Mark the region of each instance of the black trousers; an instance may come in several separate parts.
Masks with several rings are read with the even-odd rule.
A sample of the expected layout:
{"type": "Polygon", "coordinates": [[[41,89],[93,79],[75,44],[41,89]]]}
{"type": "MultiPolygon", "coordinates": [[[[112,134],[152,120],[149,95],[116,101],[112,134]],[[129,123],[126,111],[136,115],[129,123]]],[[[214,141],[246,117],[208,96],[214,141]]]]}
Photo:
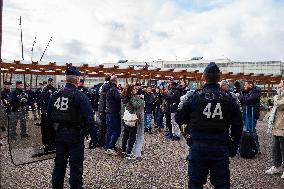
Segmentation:
{"type": "Polygon", "coordinates": [[[170,133],[172,133],[172,129],[171,118],[171,113],[170,112],[166,112],[165,114],[166,122],[166,126],[168,129],[170,133]]]}
{"type": "Polygon", "coordinates": [[[69,159],[70,173],[69,183],[70,185],[70,189],[81,189],[82,187],[83,164],[84,158],[84,140],[82,139],[79,131],[74,129],[63,129],[56,134],[56,153],[55,164],[52,175],[52,183],[53,189],[64,189],[64,179],[66,171],[68,161],[69,159]]]}
{"type": "Polygon", "coordinates": [[[104,113],[99,113],[100,124],[99,125],[98,130],[99,128],[98,137],[98,144],[102,147],[106,146],[105,145],[106,131],[106,114],[104,113]]]}
{"type": "Polygon", "coordinates": [[[273,134],[273,144],[272,149],[273,147],[272,151],[273,163],[274,166],[279,167],[280,167],[283,161],[284,164],[284,137],[278,136],[274,136],[273,134]]]}
{"type": "Polygon", "coordinates": [[[128,153],[126,154],[131,154],[134,144],[136,140],[137,128],[137,126],[133,127],[126,126],[124,123],[124,129],[122,141],[122,151],[128,153]]]}

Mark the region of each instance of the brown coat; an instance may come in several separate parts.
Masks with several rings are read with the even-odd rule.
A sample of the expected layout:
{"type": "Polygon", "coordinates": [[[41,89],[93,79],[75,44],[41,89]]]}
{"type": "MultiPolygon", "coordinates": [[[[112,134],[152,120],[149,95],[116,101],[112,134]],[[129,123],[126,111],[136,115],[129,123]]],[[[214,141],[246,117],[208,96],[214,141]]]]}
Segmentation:
{"type": "Polygon", "coordinates": [[[284,96],[282,95],[276,95],[274,98],[274,103],[277,107],[276,112],[274,123],[272,130],[272,134],[276,136],[280,136],[284,137],[284,96]]]}

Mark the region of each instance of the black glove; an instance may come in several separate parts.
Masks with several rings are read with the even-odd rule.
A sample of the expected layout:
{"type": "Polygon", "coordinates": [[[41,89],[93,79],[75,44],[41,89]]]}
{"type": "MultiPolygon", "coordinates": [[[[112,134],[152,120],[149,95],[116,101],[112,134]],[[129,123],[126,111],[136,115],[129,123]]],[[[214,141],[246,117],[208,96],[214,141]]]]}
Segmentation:
{"type": "Polygon", "coordinates": [[[189,134],[186,138],[186,139],[187,144],[190,148],[192,144],[192,138],[189,134]]]}

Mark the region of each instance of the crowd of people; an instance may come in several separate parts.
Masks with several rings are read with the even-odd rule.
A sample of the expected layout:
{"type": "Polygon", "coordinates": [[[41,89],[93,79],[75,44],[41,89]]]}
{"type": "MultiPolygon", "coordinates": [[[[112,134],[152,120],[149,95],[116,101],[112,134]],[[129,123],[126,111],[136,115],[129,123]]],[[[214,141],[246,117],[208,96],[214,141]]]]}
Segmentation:
{"type": "MultiPolygon", "coordinates": [[[[145,86],[138,83],[128,84],[124,87],[118,84],[116,75],[106,75],[105,82],[95,85],[90,89],[84,86],[84,80],[80,79],[77,89],[86,95],[91,106],[94,117],[96,128],[90,131],[92,136],[89,145],[90,150],[96,147],[104,148],[107,155],[120,155],[128,160],[141,159],[145,139],[144,138],[144,133],[151,134],[155,131],[163,133],[166,139],[174,141],[180,140],[182,136],[181,130],[181,126],[188,123],[186,119],[180,119],[186,117],[197,122],[189,122],[193,125],[201,121],[197,115],[181,115],[193,111],[186,108],[184,112],[178,112],[182,105],[189,100],[189,98],[197,94],[203,95],[197,90],[190,89],[188,83],[182,80],[178,81],[171,79],[163,86],[145,86]],[[118,149],[119,136],[122,138],[122,148],[118,149]]],[[[34,92],[29,85],[24,86],[22,81],[17,81],[15,90],[11,91],[12,82],[4,81],[4,88],[1,92],[1,101],[10,117],[11,139],[17,139],[16,128],[19,121],[20,123],[21,137],[29,137],[26,125],[26,111],[29,110],[33,111],[35,120],[39,118],[42,113],[47,112],[51,97],[55,95],[66,86],[63,84],[56,89],[54,86],[52,77],[46,82],[40,83],[38,88],[34,92]]],[[[234,131],[236,135],[235,148],[239,148],[239,143],[240,131],[257,133],[256,125],[260,115],[260,109],[261,89],[255,85],[254,81],[249,80],[245,81],[243,88],[240,81],[235,81],[231,86],[228,80],[223,80],[217,84],[217,79],[215,85],[204,85],[213,90],[219,87],[222,91],[221,96],[227,94],[234,99],[233,102],[241,113],[242,120],[237,127],[241,125],[242,129],[234,131]]],[[[278,94],[274,99],[274,104],[271,113],[269,125],[273,132],[273,167],[266,171],[267,174],[272,174],[279,173],[281,164],[284,160],[284,149],[283,116],[279,114],[283,108],[283,99],[284,93],[282,80],[279,86],[278,94]]],[[[199,112],[207,118],[212,118],[219,117],[223,122],[223,116],[227,116],[230,111],[222,113],[221,108],[217,104],[213,113],[211,111],[211,103],[208,103],[204,110],[199,112]]],[[[63,105],[54,101],[54,105],[64,110],[63,105]]],[[[215,92],[213,96],[205,96],[204,99],[217,98],[215,92]]],[[[257,139],[257,151],[260,155],[260,146],[257,139]]],[[[187,137],[193,134],[188,130],[187,137]]],[[[196,167],[190,167],[190,169],[199,169],[196,167]]],[[[206,122],[204,128],[210,124],[206,122]]],[[[191,162],[191,156],[187,157],[191,162]]],[[[194,179],[192,178],[191,183],[194,183],[194,179]]],[[[209,72],[205,74],[210,75],[210,67],[209,72]]]]}

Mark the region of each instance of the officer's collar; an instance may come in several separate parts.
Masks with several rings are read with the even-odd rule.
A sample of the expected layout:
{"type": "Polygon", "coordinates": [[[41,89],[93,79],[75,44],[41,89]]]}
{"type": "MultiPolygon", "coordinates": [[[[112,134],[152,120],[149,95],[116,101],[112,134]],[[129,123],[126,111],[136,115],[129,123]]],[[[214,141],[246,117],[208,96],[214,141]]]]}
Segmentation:
{"type": "Polygon", "coordinates": [[[68,83],[66,83],[66,87],[68,88],[72,88],[76,89],[77,88],[74,84],[68,83]]]}
{"type": "Polygon", "coordinates": [[[206,87],[215,88],[220,88],[220,85],[217,83],[207,83],[205,84],[204,84],[203,88],[208,88],[206,87]]]}

